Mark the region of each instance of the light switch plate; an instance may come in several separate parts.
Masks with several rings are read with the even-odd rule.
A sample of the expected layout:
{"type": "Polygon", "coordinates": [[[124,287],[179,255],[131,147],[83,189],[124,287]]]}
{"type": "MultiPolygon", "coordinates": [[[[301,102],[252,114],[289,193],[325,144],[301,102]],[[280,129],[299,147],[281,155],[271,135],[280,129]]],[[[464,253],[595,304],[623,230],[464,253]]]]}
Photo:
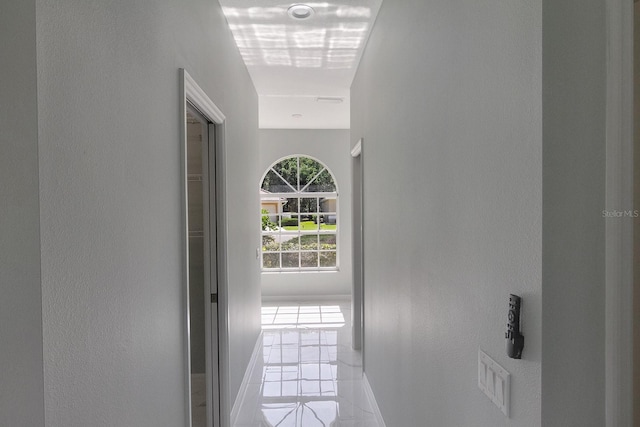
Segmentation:
{"type": "Polygon", "coordinates": [[[507,417],[509,417],[510,376],[510,375],[504,368],[499,365],[479,348],[478,353],[478,386],[507,417]]]}

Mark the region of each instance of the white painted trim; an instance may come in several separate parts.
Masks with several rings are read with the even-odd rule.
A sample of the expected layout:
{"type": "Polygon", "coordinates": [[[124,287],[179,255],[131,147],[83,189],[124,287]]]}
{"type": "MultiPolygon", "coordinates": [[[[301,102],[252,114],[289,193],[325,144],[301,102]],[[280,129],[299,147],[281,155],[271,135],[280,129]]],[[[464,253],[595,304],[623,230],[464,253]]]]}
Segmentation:
{"type": "Polygon", "coordinates": [[[240,411],[243,403],[244,403],[254,367],[257,366],[258,359],[263,355],[263,331],[261,331],[255,345],[248,365],[246,370],[233,406],[230,417],[231,421],[231,427],[237,424],[240,411]]]}
{"type": "Polygon", "coordinates": [[[363,137],[362,139],[361,137],[351,151],[351,155],[352,157],[356,157],[360,156],[362,148],[363,137]]]}
{"type": "MultiPolygon", "coordinates": [[[[339,196],[338,192],[311,192],[295,191],[290,193],[282,192],[276,192],[263,194],[263,196],[261,196],[261,200],[270,200],[270,198],[281,198],[302,197],[306,197],[313,198],[317,197],[324,198],[338,198],[339,196]]],[[[332,212],[319,212],[323,214],[328,214],[332,212]]],[[[285,214],[290,213],[288,212],[280,212],[280,214],[284,213],[285,214]]],[[[296,214],[293,212],[289,212],[292,214],[296,214]]],[[[317,212],[309,212],[312,213],[319,213],[317,212]]],[[[277,214],[276,212],[271,214],[277,214]]]]}
{"type": "Polygon", "coordinates": [[[221,413],[220,417],[221,427],[231,426],[230,421],[231,402],[230,379],[230,347],[229,343],[230,329],[228,297],[228,233],[227,208],[226,151],[226,121],[216,126],[216,172],[217,228],[218,248],[217,252],[218,258],[218,305],[219,355],[220,389],[221,402],[220,403],[221,413]]]}
{"type": "Polygon", "coordinates": [[[351,302],[351,295],[309,295],[301,296],[297,296],[262,296],[262,302],[297,302],[301,304],[304,304],[308,302],[317,302],[315,301],[331,302],[335,301],[336,302],[351,302]]]}
{"type": "MultiPolygon", "coordinates": [[[[632,382],[633,362],[633,336],[632,332],[633,314],[633,264],[632,217],[606,218],[605,229],[605,397],[606,427],[633,427],[633,386],[632,382]]],[[[624,0],[606,0],[607,17],[607,69],[606,142],[606,210],[633,210],[633,10],[633,2],[624,0]]]]}
{"type": "Polygon", "coordinates": [[[366,373],[363,373],[362,381],[365,394],[373,410],[376,421],[379,427],[386,427],[385,423],[379,408],[372,389],[368,380],[366,373]]]}
{"type": "MultiPolygon", "coordinates": [[[[188,210],[187,201],[187,180],[185,179],[181,184],[181,220],[182,236],[181,289],[183,293],[183,303],[186,310],[183,319],[184,323],[183,328],[185,334],[183,343],[185,363],[184,381],[185,399],[185,425],[191,425],[191,398],[190,394],[191,384],[191,374],[190,332],[189,328],[190,322],[190,307],[188,287],[188,233],[187,214],[188,210]]],[[[183,70],[180,70],[180,90],[181,96],[179,125],[180,131],[181,169],[180,178],[187,176],[187,170],[186,166],[187,158],[187,129],[186,125],[187,111],[185,81],[183,77],[183,70]]]]}
{"type": "Polygon", "coordinates": [[[225,119],[225,117],[221,110],[216,106],[202,89],[188,73],[185,69],[180,69],[183,78],[186,98],[194,104],[201,112],[214,123],[219,125],[223,123],[225,119]]]}
{"type": "Polygon", "coordinates": [[[364,364],[364,287],[364,265],[363,261],[364,249],[363,243],[364,203],[364,172],[362,154],[362,148],[363,138],[360,138],[354,147],[351,152],[352,214],[352,296],[352,348],[355,350],[361,350],[364,364]]]}
{"type": "MultiPolygon", "coordinates": [[[[182,158],[182,176],[186,176],[186,122],[187,100],[195,107],[208,119],[216,125],[215,129],[216,151],[216,214],[218,243],[217,247],[218,291],[219,372],[220,390],[220,422],[222,427],[230,426],[230,385],[229,326],[227,258],[227,251],[228,233],[226,215],[226,168],[226,129],[225,116],[222,112],[189,74],[186,70],[180,68],[179,72],[180,90],[180,131],[182,158]]],[[[188,292],[185,298],[186,303],[185,372],[186,390],[190,389],[190,382],[189,318],[188,292]]],[[[187,267],[188,245],[185,237],[183,252],[183,268],[182,275],[184,283],[188,280],[187,267]]],[[[186,179],[182,188],[184,205],[183,210],[182,226],[187,236],[186,199],[186,179]]],[[[190,425],[191,413],[190,396],[187,392],[186,413],[187,421],[186,425],[190,425]]]]}

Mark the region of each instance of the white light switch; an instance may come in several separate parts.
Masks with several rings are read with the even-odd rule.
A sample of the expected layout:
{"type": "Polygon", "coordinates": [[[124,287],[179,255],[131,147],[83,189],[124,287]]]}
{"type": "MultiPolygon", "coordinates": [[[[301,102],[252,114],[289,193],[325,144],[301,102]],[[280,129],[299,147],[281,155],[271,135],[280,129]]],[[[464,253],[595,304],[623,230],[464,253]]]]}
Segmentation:
{"type": "Polygon", "coordinates": [[[508,418],[509,414],[510,375],[508,372],[498,364],[479,348],[478,353],[478,386],[508,418]]]}
{"type": "Polygon", "coordinates": [[[501,377],[497,376],[495,376],[495,398],[496,402],[503,402],[504,398],[503,387],[503,381],[501,377]]]}
{"type": "Polygon", "coordinates": [[[483,362],[479,360],[478,365],[478,372],[479,386],[485,386],[486,384],[486,366],[483,362]]]}
{"type": "Polygon", "coordinates": [[[486,392],[489,396],[493,396],[494,394],[494,384],[495,376],[493,371],[490,366],[487,368],[486,381],[486,392]]]}

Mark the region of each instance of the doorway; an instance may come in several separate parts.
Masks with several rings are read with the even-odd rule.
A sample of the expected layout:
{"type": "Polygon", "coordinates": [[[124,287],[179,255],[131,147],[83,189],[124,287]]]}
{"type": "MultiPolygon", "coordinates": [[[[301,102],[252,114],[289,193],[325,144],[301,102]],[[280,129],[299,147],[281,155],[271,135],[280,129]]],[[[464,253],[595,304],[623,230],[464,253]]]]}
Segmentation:
{"type": "Polygon", "coordinates": [[[187,189],[186,193],[188,248],[187,252],[188,274],[187,278],[188,300],[190,387],[190,427],[219,427],[220,398],[218,375],[218,346],[216,269],[217,236],[215,212],[215,128],[191,103],[187,107],[186,122],[187,139],[186,150],[186,173],[187,189]]]}
{"type": "Polygon", "coordinates": [[[184,358],[185,398],[185,425],[192,427],[214,427],[229,426],[230,422],[228,302],[227,250],[225,182],[224,178],[225,140],[225,116],[185,69],[180,69],[180,146],[182,171],[183,247],[183,278],[185,349],[184,358]]]}

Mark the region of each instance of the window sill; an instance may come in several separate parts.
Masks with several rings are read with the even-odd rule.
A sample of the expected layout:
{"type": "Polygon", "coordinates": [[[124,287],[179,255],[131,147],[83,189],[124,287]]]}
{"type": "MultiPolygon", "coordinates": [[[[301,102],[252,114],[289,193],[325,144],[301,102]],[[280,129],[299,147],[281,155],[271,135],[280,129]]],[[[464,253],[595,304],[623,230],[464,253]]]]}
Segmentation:
{"type": "Polygon", "coordinates": [[[329,268],[320,270],[316,269],[304,270],[275,270],[267,269],[269,270],[262,269],[260,273],[268,275],[277,274],[298,274],[321,273],[336,273],[340,271],[340,269],[336,267],[337,268],[329,268]]]}

